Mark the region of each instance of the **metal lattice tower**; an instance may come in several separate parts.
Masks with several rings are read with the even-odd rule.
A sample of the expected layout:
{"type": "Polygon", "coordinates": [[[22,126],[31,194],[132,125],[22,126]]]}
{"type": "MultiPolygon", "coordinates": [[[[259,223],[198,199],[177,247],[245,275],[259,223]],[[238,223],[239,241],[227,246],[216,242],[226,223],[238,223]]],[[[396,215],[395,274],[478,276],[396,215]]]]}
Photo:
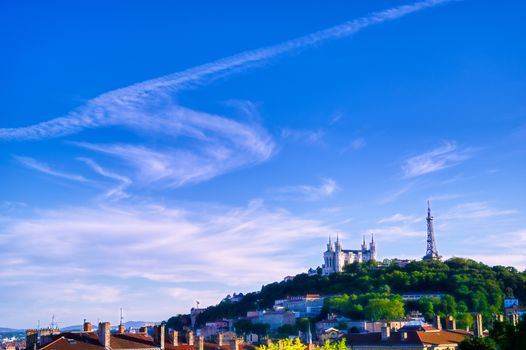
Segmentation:
{"type": "Polygon", "coordinates": [[[428,199],[428,205],[427,226],[427,246],[426,255],[422,258],[425,260],[437,260],[441,258],[438,254],[436,247],[435,237],[434,233],[433,216],[431,215],[430,204],[428,199]]]}

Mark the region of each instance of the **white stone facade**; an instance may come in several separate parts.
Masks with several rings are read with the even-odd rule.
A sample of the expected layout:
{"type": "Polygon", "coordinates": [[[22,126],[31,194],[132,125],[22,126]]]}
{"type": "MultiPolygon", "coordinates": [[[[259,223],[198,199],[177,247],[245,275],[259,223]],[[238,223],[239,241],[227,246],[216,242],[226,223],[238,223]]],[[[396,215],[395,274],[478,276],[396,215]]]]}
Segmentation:
{"type": "Polygon", "coordinates": [[[337,272],[342,272],[345,266],[355,262],[360,263],[377,260],[376,244],[374,241],[374,237],[372,237],[371,242],[367,245],[364,238],[362,245],[361,250],[343,250],[338,237],[333,246],[330,237],[327,246],[327,250],[323,253],[324,263],[322,266],[322,275],[328,275],[337,272]]]}

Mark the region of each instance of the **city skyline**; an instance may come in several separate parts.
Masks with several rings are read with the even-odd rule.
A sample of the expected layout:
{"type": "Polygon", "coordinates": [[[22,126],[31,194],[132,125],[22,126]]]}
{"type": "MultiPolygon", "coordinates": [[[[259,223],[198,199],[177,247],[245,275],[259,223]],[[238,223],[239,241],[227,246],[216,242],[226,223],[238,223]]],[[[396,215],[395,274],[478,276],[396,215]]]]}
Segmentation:
{"type": "Polygon", "coordinates": [[[54,315],[65,325],[80,324],[83,319],[117,321],[122,306],[129,320],[158,321],[189,310],[198,299],[204,307],[218,302],[229,293],[256,291],[263,285],[320,265],[328,234],[338,233],[345,247],[360,247],[362,236],[374,233],[379,261],[385,258],[421,259],[426,252],[426,201],[432,202],[437,250],[444,259],[457,255],[490,264],[526,268],[525,176],[526,172],[525,48],[520,43],[526,31],[520,15],[526,6],[517,0],[502,5],[489,1],[430,0],[417,2],[403,1],[308,3],[212,3],[130,2],[126,4],[99,2],[5,3],[0,6],[1,37],[8,54],[0,58],[3,78],[0,112],[0,170],[0,248],[3,266],[0,276],[0,327],[34,327],[54,315]]]}

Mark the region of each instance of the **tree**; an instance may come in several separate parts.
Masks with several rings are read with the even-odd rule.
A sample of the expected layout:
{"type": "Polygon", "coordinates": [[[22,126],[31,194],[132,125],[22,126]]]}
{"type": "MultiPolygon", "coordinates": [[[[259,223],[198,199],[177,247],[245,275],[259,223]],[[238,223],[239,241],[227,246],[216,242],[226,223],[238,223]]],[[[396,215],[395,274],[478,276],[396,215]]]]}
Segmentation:
{"type": "Polygon", "coordinates": [[[296,324],[297,327],[299,331],[304,332],[304,333],[308,331],[309,328],[311,323],[309,318],[303,317],[305,318],[301,318],[297,319],[296,324]]]}
{"type": "Polygon", "coordinates": [[[494,341],[490,338],[486,337],[482,338],[470,336],[464,339],[459,345],[459,350],[497,350],[497,347],[494,341]]]}
{"type": "Polygon", "coordinates": [[[403,302],[399,299],[378,298],[369,300],[364,310],[367,319],[375,321],[383,319],[399,319],[404,317],[405,313],[404,306],[403,302]]]}
{"type": "Polygon", "coordinates": [[[168,319],[166,324],[166,328],[170,328],[181,332],[184,330],[184,327],[190,326],[191,322],[190,317],[187,315],[178,315],[172,317],[168,319]]]}
{"type": "Polygon", "coordinates": [[[266,323],[254,323],[252,326],[252,332],[260,336],[267,336],[270,330],[270,325],[266,323]]]}
{"type": "Polygon", "coordinates": [[[281,339],[275,343],[271,343],[267,346],[265,345],[261,345],[257,347],[256,346],[256,350],[306,350],[306,345],[302,344],[298,337],[294,340],[290,339],[281,339]]]}
{"type": "Polygon", "coordinates": [[[253,328],[252,322],[248,320],[238,320],[234,325],[234,326],[236,333],[243,334],[251,333],[253,328]]]}
{"type": "Polygon", "coordinates": [[[277,329],[278,337],[281,338],[286,338],[289,336],[298,334],[298,328],[296,325],[286,324],[284,325],[283,325],[277,329]]]}
{"type": "Polygon", "coordinates": [[[332,343],[328,340],[326,340],[325,342],[322,346],[318,346],[314,349],[316,350],[349,350],[349,348],[347,347],[345,338],[343,338],[338,341],[332,343]]]}
{"type": "Polygon", "coordinates": [[[457,314],[456,319],[457,327],[460,329],[464,328],[469,327],[473,324],[473,317],[470,313],[464,312],[466,313],[459,313],[457,314]]]}
{"type": "Polygon", "coordinates": [[[526,349],[526,320],[523,319],[519,324],[517,328],[511,324],[507,322],[494,322],[492,330],[490,332],[490,337],[495,340],[501,350],[505,350],[526,349]]]}

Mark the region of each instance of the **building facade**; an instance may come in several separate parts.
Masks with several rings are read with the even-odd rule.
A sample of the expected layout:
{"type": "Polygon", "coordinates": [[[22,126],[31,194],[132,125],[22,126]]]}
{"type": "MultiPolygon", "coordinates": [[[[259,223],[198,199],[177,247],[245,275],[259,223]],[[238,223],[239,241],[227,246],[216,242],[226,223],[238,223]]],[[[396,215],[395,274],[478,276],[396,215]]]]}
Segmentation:
{"type": "Polygon", "coordinates": [[[333,246],[330,236],[327,246],[327,250],[323,254],[324,263],[322,266],[322,274],[327,275],[338,272],[342,272],[345,266],[354,263],[361,263],[369,261],[376,261],[377,259],[376,243],[374,239],[372,235],[371,242],[367,244],[364,237],[361,249],[357,250],[347,250],[343,249],[340,241],[339,236],[333,246]]]}
{"type": "Polygon", "coordinates": [[[289,297],[285,299],[280,299],[275,301],[274,306],[274,310],[285,310],[294,312],[296,315],[296,317],[317,317],[321,312],[324,303],[325,297],[323,297],[318,294],[305,294],[307,295],[289,297]]]}

